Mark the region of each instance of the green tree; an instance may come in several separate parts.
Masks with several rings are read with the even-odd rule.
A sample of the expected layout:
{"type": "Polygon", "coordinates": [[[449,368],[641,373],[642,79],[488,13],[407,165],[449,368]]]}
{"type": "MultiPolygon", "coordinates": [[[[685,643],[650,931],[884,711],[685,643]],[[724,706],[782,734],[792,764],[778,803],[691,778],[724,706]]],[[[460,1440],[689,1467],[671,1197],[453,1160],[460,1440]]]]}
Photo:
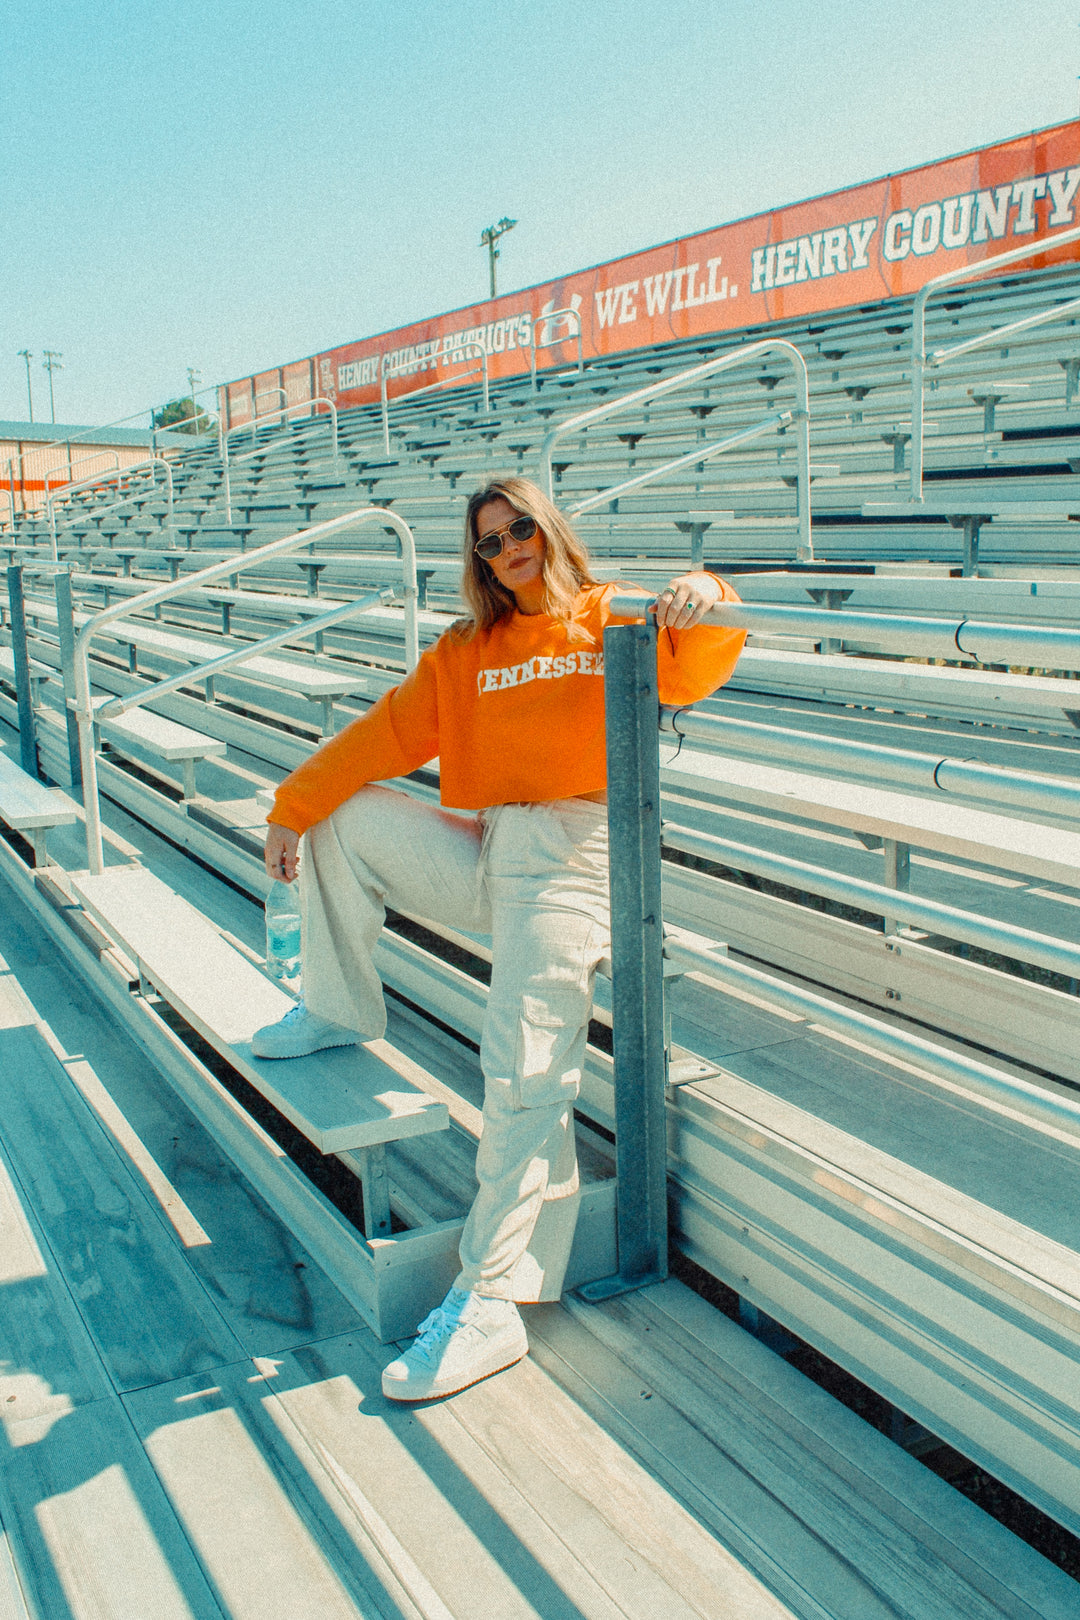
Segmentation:
{"type": "Polygon", "coordinates": [[[203,434],[211,432],[217,426],[215,422],[202,407],[196,404],[194,420],[192,416],[192,399],[190,395],[171,400],[153,415],[153,428],[173,427],[175,431],[191,434],[203,434]]]}

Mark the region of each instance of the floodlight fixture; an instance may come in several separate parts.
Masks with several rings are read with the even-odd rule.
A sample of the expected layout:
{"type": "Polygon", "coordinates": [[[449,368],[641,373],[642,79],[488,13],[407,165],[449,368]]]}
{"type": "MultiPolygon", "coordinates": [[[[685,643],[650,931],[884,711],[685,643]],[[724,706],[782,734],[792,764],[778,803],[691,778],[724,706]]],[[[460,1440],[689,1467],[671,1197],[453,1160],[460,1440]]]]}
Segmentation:
{"type": "Polygon", "coordinates": [[[480,246],[487,246],[489,254],[490,292],[492,298],[496,297],[496,274],[495,261],[501,255],[495,244],[502,235],[516,225],[517,221],[504,216],[495,224],[482,229],[480,246]]]}

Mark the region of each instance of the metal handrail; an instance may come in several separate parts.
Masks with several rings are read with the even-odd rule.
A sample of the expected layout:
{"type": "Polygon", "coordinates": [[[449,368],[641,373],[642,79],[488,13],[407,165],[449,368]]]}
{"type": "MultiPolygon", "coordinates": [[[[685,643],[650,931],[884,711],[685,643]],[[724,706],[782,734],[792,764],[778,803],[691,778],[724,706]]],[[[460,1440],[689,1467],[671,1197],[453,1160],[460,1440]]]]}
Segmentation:
{"type": "MultiPolygon", "coordinates": [[[[14,497],[14,464],[18,461],[20,488],[25,492],[25,473],[23,464],[26,457],[36,452],[25,449],[15,457],[9,457],[4,464],[7,470],[10,519],[13,530],[16,522],[14,497]]],[[[121,466],[118,451],[109,447],[104,448],[66,464],[64,468],[58,467],[50,469],[43,474],[47,496],[49,481],[54,474],[64,471],[68,474],[76,467],[87,461],[112,456],[116,470],[121,466]]],[[[51,442],[47,448],[53,448],[51,442]]]]}
{"type": "Polygon", "coordinates": [[[1076,817],[1080,810],[1080,784],[1064,778],[859,741],[685,709],[662,713],[660,729],[676,736],[704,743],[722,751],[774,763],[794,764],[823,774],[867,777],[920,790],[1002,804],[1032,814],[1076,817]]]}
{"type": "Polygon", "coordinates": [[[222,672],[282,646],[317,635],[344,621],[353,614],[392,601],[395,595],[393,588],[384,587],[357,599],[337,604],[302,625],[292,625],[263,637],[248,645],[230,651],[154,683],[152,687],[122,697],[117,695],[96,707],[95,721],[112,719],[143,705],[151,698],[164,695],[222,672]]]}
{"type": "MultiPolygon", "coordinates": [[[[156,453],[158,437],[163,434],[176,433],[191,440],[192,444],[208,439],[216,432],[217,422],[200,406],[195,406],[195,414],[165,425],[152,425],[150,431],[152,452],[156,453]],[[198,432],[199,414],[200,409],[209,425],[207,432],[198,432]],[[196,431],[189,433],[185,431],[190,424],[196,431]]],[[[193,403],[197,397],[189,393],[182,398],[193,403]]],[[[212,390],[201,390],[205,393],[212,390]]]]}
{"type": "MultiPolygon", "coordinates": [[[[1080,630],[978,621],[964,617],[956,619],[907,616],[807,607],[723,602],[705,614],[700,622],[761,632],[870,643],[883,650],[916,656],[965,659],[982,664],[1005,664],[1052,669],[1080,669],[1080,630]]],[[[642,618],[655,602],[655,597],[639,594],[613,596],[609,608],[617,617],[642,618]]]]}
{"type": "MultiPolygon", "coordinates": [[[[64,491],[64,498],[115,477],[119,478],[148,469],[153,469],[152,478],[156,484],[156,467],[164,468],[167,487],[167,527],[170,533],[173,529],[174,501],[172,470],[168,462],[164,457],[149,457],[142,461],[128,464],[98,476],[67,485],[64,491]]],[[[51,538],[52,560],[58,561],[57,535],[54,498],[47,495],[46,506],[51,538]]],[[[103,507],[97,508],[98,516],[124,505],[147,498],[144,492],[124,497],[103,507]]]]}
{"type": "Polygon", "coordinates": [[[259,419],[258,406],[258,400],[272,394],[279,396],[287,408],[289,401],[289,397],[287,391],[279,385],[272,385],[271,387],[258,390],[253,394],[253,402],[256,409],[250,425],[254,428],[255,424],[259,419]]]}
{"type": "Polygon", "coordinates": [[[1064,977],[1080,980],[1080,945],[1001,921],[987,918],[950,905],[732,840],[665,821],[662,828],[662,846],[697,856],[717,864],[762,877],[798,891],[808,891],[825,898],[920,929],[1035,965],[1064,977]]]}
{"type": "MultiPolygon", "coordinates": [[[[151,435],[171,431],[168,427],[153,427],[153,416],[164,406],[152,405],[105,424],[100,427],[87,428],[85,432],[97,434],[106,432],[111,428],[142,420],[149,414],[151,419],[151,427],[149,431],[151,435]]],[[[63,440],[48,440],[48,444],[57,447],[76,445],[82,446],[92,442],[83,437],[74,439],[70,438],[63,440]]],[[[205,394],[212,394],[216,397],[221,385],[213,385],[197,391],[194,397],[198,398],[205,394]]],[[[181,397],[188,399],[193,397],[190,392],[181,397]]]]}
{"type": "Polygon", "coordinates": [[[537,378],[536,357],[537,349],[551,347],[567,339],[554,339],[548,336],[539,344],[536,340],[536,328],[538,324],[549,324],[561,319],[571,319],[576,322],[576,334],[572,332],[568,336],[576,335],[578,351],[578,371],[580,375],[584,372],[583,357],[583,331],[580,311],[571,306],[546,313],[542,313],[532,325],[530,333],[530,363],[531,385],[533,393],[537,392],[537,378]]]}
{"type": "MultiPolygon", "coordinates": [[[[914,503],[923,501],[924,419],[924,387],[927,358],[925,351],[925,314],[928,301],[941,288],[994,273],[1003,266],[1041,255],[1080,239],[1080,226],[983,260],[979,264],[962,266],[930,279],[915,296],[912,317],[911,352],[911,444],[910,499],[914,503]]],[[[990,333],[984,341],[994,341],[1001,333],[990,333]]],[[[938,351],[942,359],[947,358],[950,351],[938,351]]]]}
{"type": "MultiPolygon", "coordinates": [[[[336,462],[339,453],[338,436],[338,413],[335,403],[327,398],[317,397],[288,405],[252,418],[251,424],[244,422],[225,429],[221,416],[218,422],[218,438],[219,454],[222,462],[227,525],[232,522],[230,462],[228,439],[231,433],[240,432],[251,426],[254,439],[256,426],[263,424],[274,417],[287,416],[293,411],[306,410],[315,405],[326,405],[331,413],[331,455],[336,462]]],[[[232,458],[241,462],[259,451],[250,451],[232,458]]]]}
{"type": "Polygon", "coordinates": [[[558,440],[593,423],[635,407],[644,402],[691,385],[708,376],[746,362],[759,354],[776,353],[787,358],[794,369],[797,400],[794,415],[797,431],[797,496],[798,518],[797,560],[812,561],[810,496],[809,405],[808,373],[805,361],[795,345],[781,339],[767,339],[744,346],[728,354],[687,369],[676,376],[635,391],[616,400],[573,416],[549,430],[542,444],[542,467],[549,496],[554,497],[552,451],[558,440]]]}
{"type": "Polygon", "coordinates": [[[926,364],[936,366],[944,364],[962,354],[977,348],[992,345],[997,346],[1001,339],[1043,324],[1051,323],[1067,315],[1080,310],[1080,298],[1074,298],[1029,316],[993,329],[946,349],[936,350],[926,357],[926,364]]]}
{"type": "MultiPolygon", "coordinates": [[[[70,474],[75,468],[89,460],[95,460],[105,457],[113,457],[114,465],[110,471],[121,470],[121,464],[118,451],[106,448],[100,451],[86,456],[68,464],[66,468],[57,467],[50,469],[43,474],[43,478],[46,488],[46,494],[50,493],[48,487],[53,476],[62,473],[70,474]]],[[[69,486],[73,480],[68,479],[69,486]]]]}
{"type": "MultiPolygon", "coordinates": [[[[230,434],[244,431],[249,428],[256,428],[278,417],[286,416],[295,411],[306,411],[317,405],[326,406],[331,416],[331,431],[332,453],[336,459],[338,452],[338,414],[336,406],[332,400],[322,397],[317,397],[295,402],[255,416],[249,422],[239,423],[223,430],[219,436],[223,445],[227,445],[227,441],[230,434]]],[[[240,460],[245,459],[245,455],[239,455],[234,458],[240,460]]]]}
{"type": "Polygon", "coordinates": [[[611,502],[627,491],[657,480],[684,466],[697,464],[787,425],[794,419],[791,411],[771,413],[758,422],[722,440],[704,444],[687,453],[622,483],[604,490],[568,508],[570,515],[576,516],[596,506],[611,502]]]}
{"type": "MultiPolygon", "coordinates": [[[[487,351],[483,344],[473,340],[455,344],[450,353],[463,355],[478,354],[482,365],[410,391],[407,397],[411,401],[420,395],[457,384],[481,370],[482,374],[483,408],[486,415],[490,410],[489,373],[487,351]]],[[[391,453],[389,430],[389,419],[387,383],[387,374],[400,375],[412,369],[409,363],[393,366],[387,365],[388,355],[383,355],[380,370],[380,400],[385,454],[389,457],[391,453]]]]}
{"type": "MultiPolygon", "coordinates": [[[[231,557],[179,580],[156,586],[139,596],[103,609],[85,622],[76,638],[74,653],[74,707],[79,736],[88,865],[95,875],[104,869],[97,771],[93,729],[96,716],[89,677],[89,645],[95,635],[106,625],[135,612],[143,611],[215,579],[235,575],[261,561],[298,550],[325,534],[367,522],[389,523],[398,534],[403,564],[406,668],[414,668],[419,656],[415,543],[410,527],[396,514],[380,507],[365,507],[269,543],[240,557],[231,557]]],[[[339,606],[299,627],[291,627],[281,639],[300,640],[361,609],[357,601],[339,606]]],[[[259,654],[274,636],[222,656],[236,664],[259,654]]],[[[171,677],[134,695],[135,701],[123,703],[124,708],[133,708],[151,699],[163,686],[181,684],[171,677]]],[[[187,683],[221,664],[219,658],[184,672],[181,681],[187,683]]],[[[371,603],[364,597],[365,610],[371,603]]]]}

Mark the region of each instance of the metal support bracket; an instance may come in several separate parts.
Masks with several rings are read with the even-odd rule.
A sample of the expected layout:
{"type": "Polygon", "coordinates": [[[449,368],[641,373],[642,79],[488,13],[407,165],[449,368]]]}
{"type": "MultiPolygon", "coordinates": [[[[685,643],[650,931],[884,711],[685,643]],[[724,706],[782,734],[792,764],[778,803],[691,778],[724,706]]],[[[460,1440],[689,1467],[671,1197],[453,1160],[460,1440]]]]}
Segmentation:
{"type": "Polygon", "coordinates": [[[385,1147],[382,1143],[354,1150],[350,1156],[359,1162],[363,1205],[363,1230],[366,1238],[391,1237],[391,1217],[385,1147]]]}
{"type": "Polygon", "coordinates": [[[963,546],[962,577],[978,577],[978,553],[980,529],[983,524],[991,521],[991,516],[987,514],[970,514],[961,516],[951,515],[948,520],[951,527],[962,527],[964,535],[963,546]]]}
{"type": "MultiPolygon", "coordinates": [[[[910,887],[910,846],[903,842],[887,838],[883,842],[884,870],[884,883],[889,888],[906,892],[910,887]]],[[[897,935],[904,925],[895,918],[885,916],[884,921],[884,931],[886,935],[897,935]]]]}

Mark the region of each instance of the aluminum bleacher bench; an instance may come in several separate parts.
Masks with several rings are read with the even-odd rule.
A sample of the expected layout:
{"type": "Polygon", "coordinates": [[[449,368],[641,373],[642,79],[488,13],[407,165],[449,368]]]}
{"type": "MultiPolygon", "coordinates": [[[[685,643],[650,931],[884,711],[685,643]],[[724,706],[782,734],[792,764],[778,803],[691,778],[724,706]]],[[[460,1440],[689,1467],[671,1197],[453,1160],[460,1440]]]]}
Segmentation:
{"type": "Polygon", "coordinates": [[[829,654],[771,650],[752,645],[745,648],[724,693],[744,691],[829,704],[960,719],[983,724],[1016,725],[1074,735],[1080,718],[1080,682],[1065,678],[1019,675],[972,669],[961,669],[829,654]]]}
{"type": "MultiPolygon", "coordinates": [[[[125,866],[73,877],[72,888],[94,918],[138,966],[140,975],[322,1153],[381,1149],[386,1142],[448,1128],[449,1110],[416,1082],[424,1072],[382,1040],[335,1049],[284,1062],[261,1061],[251,1053],[251,1038],[256,1029],[279,1020],[293,1004],[292,998],[223,937],[203,915],[144,867],[125,866]]],[[[388,1211],[366,1210],[369,1237],[389,1230],[388,1211]]]]}
{"type": "MultiPolygon", "coordinates": [[[[137,761],[145,759],[179,765],[181,769],[183,799],[188,800],[196,796],[196,760],[226,756],[226,744],[142,707],[98,723],[99,734],[119,753],[137,761]]],[[[100,702],[110,701],[105,695],[100,702]]]]}
{"type": "Polygon", "coordinates": [[[48,831],[53,827],[72,824],[79,819],[79,811],[74,802],[59,789],[49,787],[29,775],[0,748],[0,819],[7,827],[28,837],[34,848],[36,867],[47,865],[48,858],[46,844],[48,831]]]}
{"type": "Polygon", "coordinates": [[[721,756],[683,747],[663,771],[664,787],[710,802],[757,805],[790,816],[841,827],[882,840],[887,845],[923,848],[995,868],[1002,868],[1054,883],[1075,885],[1080,867],[1080,833],[947,799],[933,800],[899,790],[762,763],[750,758],[721,756]]]}
{"type": "Polygon", "coordinates": [[[995,518],[1017,519],[1035,522],[1043,520],[1080,518],[1080,495],[1074,500],[1032,497],[1028,500],[1003,500],[990,492],[972,491],[957,495],[941,495],[925,490],[922,502],[871,502],[862,504],[861,512],[864,517],[883,519],[939,518],[963,530],[963,571],[965,575],[975,574],[977,567],[980,529],[995,518]]]}

